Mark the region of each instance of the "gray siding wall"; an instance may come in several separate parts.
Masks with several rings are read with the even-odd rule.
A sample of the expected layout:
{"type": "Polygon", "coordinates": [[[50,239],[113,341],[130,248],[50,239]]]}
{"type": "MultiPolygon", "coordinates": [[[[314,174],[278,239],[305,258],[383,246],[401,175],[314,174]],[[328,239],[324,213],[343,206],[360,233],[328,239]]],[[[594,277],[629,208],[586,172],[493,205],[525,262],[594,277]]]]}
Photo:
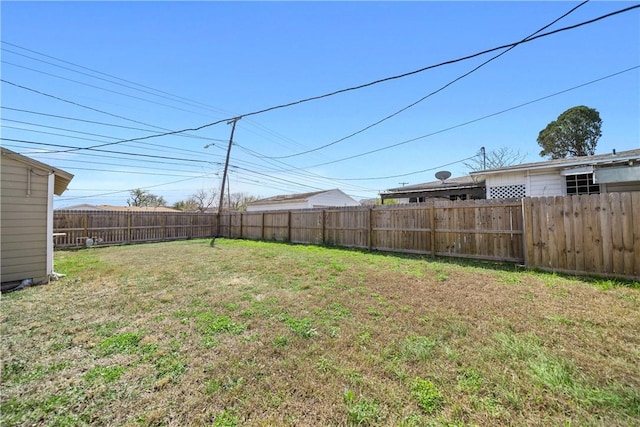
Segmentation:
{"type": "Polygon", "coordinates": [[[0,282],[7,282],[28,279],[33,279],[35,283],[46,282],[48,278],[47,265],[47,238],[48,184],[49,180],[47,171],[34,169],[25,164],[1,155],[0,218],[0,245],[1,259],[0,282]]]}
{"type": "Polygon", "coordinates": [[[566,190],[565,177],[560,175],[558,171],[552,171],[551,173],[547,172],[539,173],[531,172],[529,178],[529,191],[528,195],[532,197],[551,196],[559,196],[566,195],[566,190]]]}
{"type": "Polygon", "coordinates": [[[601,184],[602,192],[612,193],[610,192],[623,192],[640,191],[640,182],[627,182],[623,183],[613,183],[601,184]]]}

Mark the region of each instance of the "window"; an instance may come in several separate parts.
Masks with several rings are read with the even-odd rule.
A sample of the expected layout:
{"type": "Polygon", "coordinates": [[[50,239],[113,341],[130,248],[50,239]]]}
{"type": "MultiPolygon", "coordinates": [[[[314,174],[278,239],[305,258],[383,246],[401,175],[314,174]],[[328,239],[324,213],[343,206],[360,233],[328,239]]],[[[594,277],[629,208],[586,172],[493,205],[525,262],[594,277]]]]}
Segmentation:
{"type": "Polygon", "coordinates": [[[594,194],[600,194],[600,188],[599,184],[593,183],[593,173],[588,173],[586,174],[582,174],[572,175],[566,176],[566,183],[567,195],[594,194]]]}

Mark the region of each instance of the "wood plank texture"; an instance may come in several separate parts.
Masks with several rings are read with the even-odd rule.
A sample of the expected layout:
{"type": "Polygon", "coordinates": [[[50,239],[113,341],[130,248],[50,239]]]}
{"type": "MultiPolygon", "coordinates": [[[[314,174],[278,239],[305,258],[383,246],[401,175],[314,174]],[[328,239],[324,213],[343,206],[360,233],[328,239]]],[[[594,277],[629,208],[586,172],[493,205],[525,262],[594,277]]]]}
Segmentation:
{"type": "Polygon", "coordinates": [[[406,253],[433,254],[466,258],[523,262],[528,267],[556,271],[595,274],[640,279],[640,192],[577,196],[526,198],[519,200],[430,201],[422,204],[258,212],[225,212],[220,215],[197,213],[96,211],[55,211],[54,216],[54,232],[65,234],[56,238],[56,247],[83,247],[89,237],[99,244],[114,244],[210,237],[216,233],[220,220],[220,235],[224,237],[284,241],[306,244],[319,244],[406,253]]]}

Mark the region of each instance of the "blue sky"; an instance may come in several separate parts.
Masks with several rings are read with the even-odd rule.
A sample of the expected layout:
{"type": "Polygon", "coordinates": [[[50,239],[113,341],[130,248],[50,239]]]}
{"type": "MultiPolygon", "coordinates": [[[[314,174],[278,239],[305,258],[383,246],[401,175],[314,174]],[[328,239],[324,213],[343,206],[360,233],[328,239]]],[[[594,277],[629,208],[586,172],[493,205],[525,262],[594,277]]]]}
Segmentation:
{"type": "MultiPolygon", "coordinates": [[[[219,189],[230,128],[226,119],[413,71],[521,40],[565,14],[580,2],[4,2],[0,4],[2,31],[2,145],[75,174],[68,190],[54,202],[59,207],[83,203],[125,205],[129,189],[144,188],[173,204],[200,190],[219,189]],[[59,151],[218,123],[200,130],[108,146],[95,150],[59,151]]],[[[230,161],[229,190],[262,197],[337,188],[358,199],[377,197],[378,192],[401,185],[433,181],[437,170],[450,170],[455,177],[469,172],[462,161],[476,154],[483,145],[489,151],[508,146],[526,155],[526,161],[540,161],[537,133],[566,109],[583,104],[598,110],[604,123],[597,149],[597,154],[640,148],[640,8],[584,26],[545,37],[518,46],[474,72],[396,116],[340,142],[330,144],[359,131],[433,93],[502,51],[499,51],[345,93],[245,117],[238,121],[230,161]]],[[[590,1],[545,31],[574,25],[640,3],[590,1]]]]}

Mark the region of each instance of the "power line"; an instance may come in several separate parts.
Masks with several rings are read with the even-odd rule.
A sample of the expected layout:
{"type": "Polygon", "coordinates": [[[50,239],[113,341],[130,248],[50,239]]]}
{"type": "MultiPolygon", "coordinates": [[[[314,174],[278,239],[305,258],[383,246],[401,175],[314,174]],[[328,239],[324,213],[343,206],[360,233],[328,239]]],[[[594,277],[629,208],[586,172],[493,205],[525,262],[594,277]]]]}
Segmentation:
{"type": "MultiPolygon", "coordinates": [[[[67,64],[121,81],[114,81],[67,67],[7,49],[2,47],[3,51],[66,70],[127,88],[162,98],[194,107],[201,108],[218,113],[223,113],[228,114],[228,112],[201,102],[167,92],[137,83],[106,73],[77,64],[39,52],[11,43],[4,41],[0,41],[2,43],[11,46],[67,64]],[[120,83],[122,82],[130,83],[131,85],[120,83]]],[[[280,139],[298,144],[294,141],[268,128],[253,120],[245,119],[242,123],[246,123],[260,129],[268,134],[280,139]]],[[[274,141],[274,139],[266,138],[274,141]]]]}
{"type": "MultiPolygon", "coordinates": [[[[20,112],[31,114],[74,121],[86,123],[119,128],[133,130],[148,132],[153,132],[154,130],[121,125],[110,123],[89,120],[66,116],[64,116],[29,110],[7,107],[3,105],[0,108],[11,111],[20,112]]],[[[212,138],[189,134],[181,134],[181,136],[210,141],[226,142],[225,140],[212,138]]]]}
{"type": "Polygon", "coordinates": [[[462,123],[427,134],[369,151],[327,162],[309,166],[307,168],[312,168],[336,163],[360,157],[382,151],[432,136],[471,124],[476,122],[502,114],[531,104],[581,88],[624,73],[640,68],[640,64],[635,66],[591,81],[539,98],[490,114],[462,123]]]}
{"type": "MultiPolygon", "coordinates": [[[[119,190],[121,191],[116,191],[105,193],[86,196],[81,196],[67,197],[62,196],[58,199],[71,200],[91,198],[107,196],[117,194],[128,193],[132,190],[119,190]]],[[[213,174],[205,174],[200,176],[160,184],[142,187],[138,187],[143,190],[146,189],[155,188],[163,186],[168,185],[189,181],[195,179],[205,178],[213,174]]]]}
{"type": "Polygon", "coordinates": [[[47,97],[63,102],[67,103],[83,108],[96,112],[131,122],[161,129],[160,127],[152,125],[132,119],[98,109],[66,99],[53,95],[43,92],[39,90],[28,87],[0,78],[0,81],[18,88],[38,94],[47,97]]]}
{"type": "Polygon", "coordinates": [[[227,114],[227,111],[221,110],[203,103],[196,101],[177,95],[124,79],[120,77],[93,69],[68,61],[27,48],[2,40],[1,43],[11,46],[45,57],[89,71],[100,75],[109,77],[116,80],[134,85],[132,86],[110,80],[87,73],[76,70],[26,55],[3,48],[4,51],[31,59],[37,61],[93,78],[132,89],[155,96],[197,107],[210,109],[210,110],[227,114]],[[133,86],[137,86],[150,90],[145,90],[133,86]],[[176,101],[177,98],[181,101],[176,101]]]}
{"type": "MultiPolygon", "coordinates": [[[[330,163],[335,163],[370,154],[392,148],[464,126],[511,111],[579,88],[599,82],[636,69],[640,68],[640,65],[632,67],[564,90],[563,90],[490,114],[456,125],[427,134],[363,153],[310,167],[314,167],[323,166],[330,163]]],[[[186,159],[170,158],[162,156],[153,156],[134,153],[119,152],[108,150],[92,149],[92,151],[121,154],[123,155],[149,157],[168,159],[174,161],[184,161],[211,164],[212,162],[190,159],[186,159]]],[[[314,174],[314,176],[329,180],[341,181],[360,180],[370,180],[400,177],[432,170],[431,168],[425,170],[385,177],[353,178],[329,178],[314,174]]],[[[0,139],[7,141],[16,141],[25,143],[70,148],[74,147],[49,144],[20,140],[4,138],[0,139]]],[[[269,175],[234,165],[231,166],[248,172],[255,173],[263,177],[273,178],[269,175]]],[[[245,150],[251,152],[253,151],[245,147],[239,146],[245,150]]],[[[289,183],[300,184],[288,180],[283,180],[289,183]]],[[[448,164],[437,167],[436,169],[450,165],[448,164]]],[[[458,163],[469,159],[464,159],[453,163],[458,163]]],[[[290,172],[292,171],[283,169],[282,172],[290,172]]],[[[295,168],[294,170],[303,170],[295,168]]],[[[220,165],[221,163],[214,163],[220,165]]]]}
{"type": "MultiPolygon", "coordinates": [[[[71,129],[44,125],[31,122],[20,121],[11,119],[1,118],[2,121],[10,122],[45,128],[87,135],[119,140],[119,138],[106,135],[84,132],[71,129]]],[[[51,135],[65,137],[63,138],[68,138],[84,140],[96,142],[104,142],[99,140],[55,133],[15,127],[9,126],[4,126],[4,128],[51,135]]],[[[158,149],[164,149],[163,151],[170,151],[187,152],[202,155],[201,151],[190,150],[188,149],[171,147],[163,145],[144,142],[137,142],[138,144],[145,145],[158,149]]]]}
{"type": "Polygon", "coordinates": [[[190,110],[189,110],[163,103],[124,93],[83,82],[43,71],[17,64],[3,60],[1,62],[5,64],[53,77],[74,83],[85,86],[101,90],[126,97],[154,104],[161,106],[199,115],[206,116],[206,114],[190,110]]]}
{"type": "MultiPolygon", "coordinates": [[[[209,164],[221,164],[218,162],[211,162],[203,160],[189,159],[161,156],[137,153],[122,152],[110,150],[106,150],[91,148],[92,151],[111,153],[120,154],[137,157],[154,158],[164,159],[209,164]]],[[[44,143],[33,141],[24,140],[1,137],[0,138],[1,141],[19,142],[29,144],[47,146],[68,148],[75,149],[80,148],[71,146],[58,144],[44,143]]],[[[59,151],[50,151],[46,153],[48,154],[59,153],[59,151]]]]}
{"type": "Polygon", "coordinates": [[[395,112],[390,114],[363,128],[337,140],[312,149],[297,153],[284,156],[270,157],[274,159],[282,159],[294,157],[315,152],[342,142],[366,131],[390,119],[415,106],[473,73],[528,40],[532,37],[569,15],[582,6],[586,4],[590,0],[586,0],[571,9],[558,18],[547,24],[522,40],[480,64],[469,71],[461,75],[437,89],[408,105],[395,112]]]}
{"type": "MultiPolygon", "coordinates": [[[[520,44],[527,43],[562,32],[574,29],[597,22],[601,20],[639,8],[640,5],[634,5],[576,24],[537,35],[526,40],[506,44],[469,55],[455,59],[428,66],[412,71],[376,80],[363,84],[342,89],[316,96],[305,98],[299,100],[262,109],[228,118],[222,119],[195,127],[161,133],[104,144],[99,146],[89,147],[94,148],[122,143],[142,140],[178,134],[190,131],[198,131],[231,120],[238,117],[243,118],[297,105],[308,102],[322,99],[344,93],[361,89],[382,83],[406,77],[424,72],[429,70],[467,60],[496,51],[512,47],[520,44]]],[[[6,81],[1,78],[0,81],[6,81]]]]}

